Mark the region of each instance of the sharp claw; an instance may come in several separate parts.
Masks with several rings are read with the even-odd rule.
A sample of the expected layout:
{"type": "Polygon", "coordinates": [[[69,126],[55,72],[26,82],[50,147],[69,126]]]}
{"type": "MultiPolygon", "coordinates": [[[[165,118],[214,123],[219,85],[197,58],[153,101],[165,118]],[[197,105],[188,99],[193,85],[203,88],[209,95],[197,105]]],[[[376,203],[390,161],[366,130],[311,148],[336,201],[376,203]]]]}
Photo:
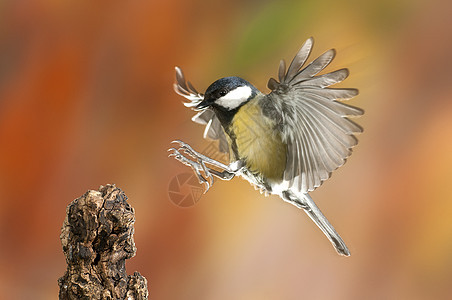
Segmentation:
{"type": "Polygon", "coordinates": [[[207,181],[204,177],[202,178],[206,181],[202,182],[205,183],[206,187],[206,188],[203,193],[203,194],[208,193],[206,192],[210,189],[211,185],[208,181],[208,179],[207,181]]]}
{"type": "Polygon", "coordinates": [[[186,144],[180,140],[174,140],[170,143],[175,144],[186,144]]]}
{"type": "Polygon", "coordinates": [[[181,155],[179,151],[178,150],[174,148],[171,148],[167,150],[168,152],[172,151],[173,152],[169,154],[168,157],[174,157],[179,160],[181,155]]]}
{"type": "Polygon", "coordinates": [[[206,188],[204,192],[202,193],[205,194],[206,194],[210,188],[211,185],[207,183],[206,184],[206,188]]]}

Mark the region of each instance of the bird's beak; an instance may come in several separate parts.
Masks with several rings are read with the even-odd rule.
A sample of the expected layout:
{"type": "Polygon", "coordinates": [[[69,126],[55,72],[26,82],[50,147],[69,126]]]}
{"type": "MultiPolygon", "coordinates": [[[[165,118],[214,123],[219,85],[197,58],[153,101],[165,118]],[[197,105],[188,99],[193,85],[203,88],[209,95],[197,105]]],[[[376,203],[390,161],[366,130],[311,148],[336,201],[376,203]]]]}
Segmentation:
{"type": "Polygon", "coordinates": [[[203,99],[196,107],[196,109],[204,109],[209,106],[210,106],[209,101],[208,103],[207,99],[203,99]]]}

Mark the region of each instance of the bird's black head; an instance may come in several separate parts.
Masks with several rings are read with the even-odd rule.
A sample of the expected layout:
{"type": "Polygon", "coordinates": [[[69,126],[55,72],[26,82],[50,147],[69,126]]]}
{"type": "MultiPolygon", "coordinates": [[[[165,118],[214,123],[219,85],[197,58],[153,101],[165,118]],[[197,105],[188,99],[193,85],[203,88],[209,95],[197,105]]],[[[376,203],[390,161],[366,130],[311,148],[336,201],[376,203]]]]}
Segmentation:
{"type": "Polygon", "coordinates": [[[251,99],[257,94],[258,90],[247,81],[239,77],[226,77],[218,80],[211,84],[206,90],[203,101],[196,107],[200,109],[208,107],[211,107],[217,110],[226,111],[232,111],[237,109],[251,99]]]}

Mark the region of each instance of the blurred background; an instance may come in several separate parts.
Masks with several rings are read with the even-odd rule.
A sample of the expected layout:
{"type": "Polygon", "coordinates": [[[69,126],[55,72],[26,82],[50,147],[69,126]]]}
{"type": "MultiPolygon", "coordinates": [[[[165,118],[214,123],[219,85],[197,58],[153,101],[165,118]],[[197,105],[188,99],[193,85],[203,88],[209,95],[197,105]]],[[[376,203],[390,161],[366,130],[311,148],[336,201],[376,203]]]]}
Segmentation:
{"type": "Polygon", "coordinates": [[[66,265],[59,238],[66,206],[89,189],[97,189],[101,184],[114,183],[124,190],[136,211],[135,240],[138,251],[136,257],[127,262],[127,272],[138,271],[148,279],[151,299],[450,299],[452,295],[452,194],[450,186],[452,178],[452,2],[444,0],[418,1],[335,1],[331,0],[285,1],[175,1],[3,1],[0,5],[0,293],[3,299],[56,299],[58,294],[57,279],[64,274],[66,265]],[[175,176],[189,172],[188,168],[166,156],[173,139],[182,139],[200,151],[211,145],[202,138],[203,127],[190,121],[193,112],[181,105],[182,98],[173,92],[174,66],[180,66],[189,80],[202,92],[213,80],[230,75],[242,76],[264,92],[269,76],[276,76],[279,59],[290,60],[305,40],[312,35],[316,40],[311,59],[334,47],[339,52],[329,71],[348,66],[352,75],[339,86],[360,88],[360,95],[348,103],[364,108],[367,113],[357,121],[366,129],[352,157],[312,196],[348,244],[352,254],[349,258],[339,257],[328,241],[303,212],[273,196],[265,198],[244,181],[219,182],[191,208],[179,208],[168,197],[169,184],[175,176]]]}

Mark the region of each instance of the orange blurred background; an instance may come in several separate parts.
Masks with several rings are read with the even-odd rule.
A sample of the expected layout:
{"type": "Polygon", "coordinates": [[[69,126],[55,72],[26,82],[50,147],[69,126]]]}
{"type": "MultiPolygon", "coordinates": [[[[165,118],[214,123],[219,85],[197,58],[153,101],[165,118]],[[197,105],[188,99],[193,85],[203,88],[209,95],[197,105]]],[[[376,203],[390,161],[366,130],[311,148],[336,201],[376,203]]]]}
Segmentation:
{"type": "Polygon", "coordinates": [[[452,193],[449,185],[452,179],[452,3],[448,1],[332,1],[190,1],[24,1],[0,1],[0,297],[4,299],[56,299],[58,292],[57,279],[64,274],[66,266],[59,239],[66,206],[89,189],[97,189],[101,184],[114,183],[124,190],[136,212],[135,237],[137,256],[126,263],[128,272],[138,271],[148,278],[151,299],[450,299],[452,295],[452,193]],[[339,52],[329,71],[348,66],[352,75],[340,86],[360,88],[361,94],[349,103],[365,108],[366,113],[358,122],[366,129],[353,156],[312,196],[348,244],[352,254],[349,258],[339,257],[328,241],[303,212],[273,196],[266,199],[241,179],[219,182],[191,208],[181,209],[168,199],[168,184],[174,176],[190,170],[166,155],[171,140],[182,139],[200,151],[210,144],[202,139],[203,128],[189,120],[194,113],[180,105],[182,98],[173,92],[174,65],[180,66],[190,81],[201,91],[219,77],[238,74],[265,92],[268,78],[276,75],[280,58],[291,59],[303,42],[311,35],[316,39],[312,59],[333,46],[339,52]]]}

